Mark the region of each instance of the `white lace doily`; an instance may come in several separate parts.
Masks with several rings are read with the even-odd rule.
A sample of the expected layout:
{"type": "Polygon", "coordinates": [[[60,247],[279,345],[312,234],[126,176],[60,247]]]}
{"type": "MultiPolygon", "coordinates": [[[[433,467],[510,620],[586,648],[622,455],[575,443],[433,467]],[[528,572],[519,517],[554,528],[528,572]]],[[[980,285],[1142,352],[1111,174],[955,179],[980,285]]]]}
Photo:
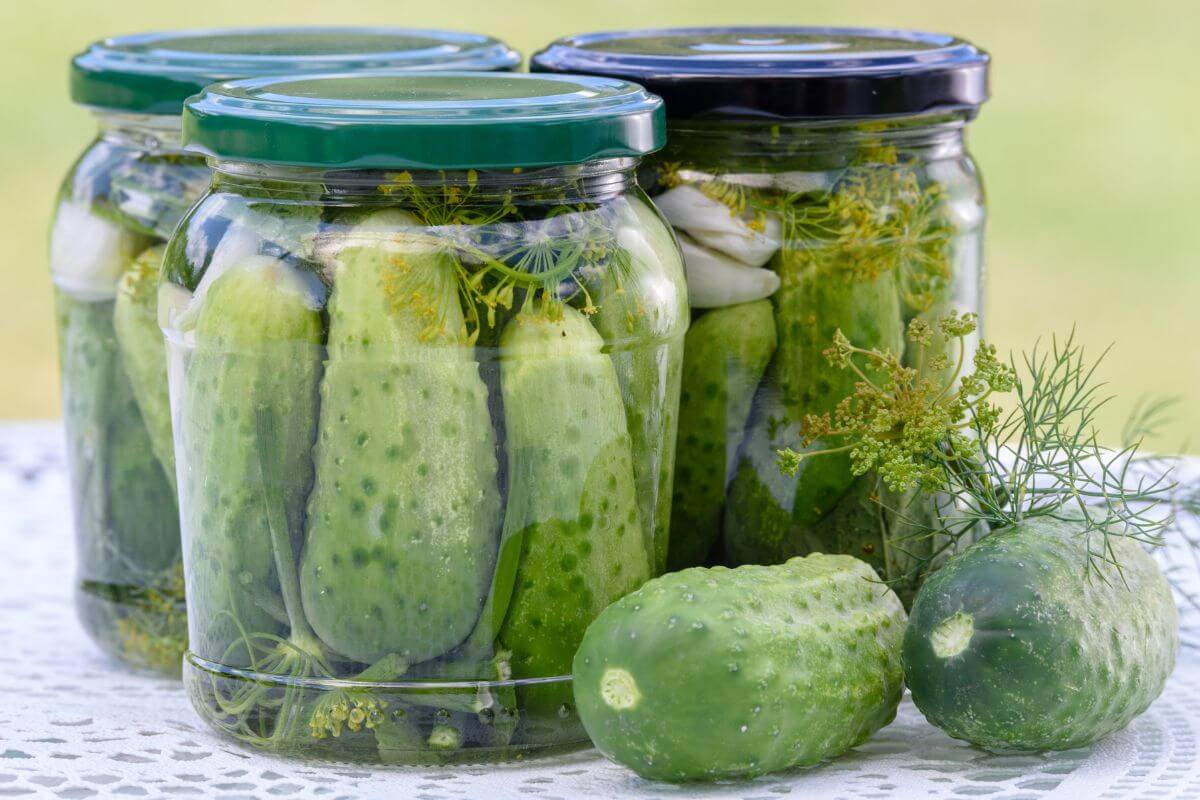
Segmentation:
{"type": "MultiPolygon", "coordinates": [[[[178,683],[129,675],[108,662],[86,639],[75,620],[72,604],[73,558],[60,428],[44,424],[0,426],[0,697],[0,797],[89,798],[276,798],[474,800],[581,798],[992,798],[996,800],[1033,800],[1037,798],[1200,798],[1200,650],[1186,647],[1164,695],[1125,731],[1091,749],[1050,755],[994,756],[953,740],[927,724],[907,699],[896,722],[848,755],[822,767],[744,782],[681,787],[649,783],[590,752],[519,765],[442,768],[375,769],[302,763],[250,753],[211,734],[193,714],[178,683]]],[[[1179,570],[1197,571],[1188,554],[1166,553],[1179,570]]],[[[1185,640],[1198,642],[1196,619],[1185,613],[1185,640]]]]}

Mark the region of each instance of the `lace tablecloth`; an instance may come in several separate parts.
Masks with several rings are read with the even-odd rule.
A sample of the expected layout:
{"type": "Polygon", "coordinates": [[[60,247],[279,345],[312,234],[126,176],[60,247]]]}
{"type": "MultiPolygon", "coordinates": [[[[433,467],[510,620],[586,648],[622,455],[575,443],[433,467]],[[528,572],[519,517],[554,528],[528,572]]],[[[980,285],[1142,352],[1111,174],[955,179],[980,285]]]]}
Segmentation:
{"type": "MultiPolygon", "coordinates": [[[[95,650],[77,626],[71,601],[73,559],[60,428],[50,424],[0,425],[0,610],[0,797],[87,798],[275,798],[482,800],[577,798],[991,798],[1009,800],[1044,798],[1200,798],[1200,655],[1197,619],[1185,611],[1185,646],[1178,667],[1162,698],[1128,729],[1091,749],[1051,755],[994,756],[953,740],[927,724],[907,699],[894,723],[848,755],[822,767],[738,783],[678,787],[647,782],[590,752],[519,765],[444,768],[370,769],[348,766],[307,764],[249,753],[212,735],[193,714],[179,684],[122,673],[95,650]]],[[[1189,553],[1165,552],[1176,571],[1197,575],[1189,553]]]]}

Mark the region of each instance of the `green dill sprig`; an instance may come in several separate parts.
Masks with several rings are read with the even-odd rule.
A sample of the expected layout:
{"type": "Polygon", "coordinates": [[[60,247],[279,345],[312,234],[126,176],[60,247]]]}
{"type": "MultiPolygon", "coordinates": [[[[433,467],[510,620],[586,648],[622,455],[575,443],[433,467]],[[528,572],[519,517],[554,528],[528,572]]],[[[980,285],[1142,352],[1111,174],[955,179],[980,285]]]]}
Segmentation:
{"type": "Polygon", "coordinates": [[[795,475],[803,459],[832,453],[847,452],[855,477],[875,469],[890,490],[902,493],[919,487],[930,493],[946,489],[947,480],[946,462],[973,458],[977,446],[969,431],[975,421],[989,426],[999,416],[999,408],[989,400],[995,394],[1011,391],[1015,382],[1013,369],[997,360],[994,348],[982,344],[974,353],[974,372],[964,376],[966,340],[977,328],[975,314],[943,317],[938,326],[941,336],[961,342],[952,371],[948,356],[941,355],[925,360],[935,332],[925,320],[916,317],[910,324],[906,336],[918,354],[915,367],[907,367],[896,353],[855,347],[839,330],[825,356],[832,366],[853,371],[858,377],[855,393],[840,402],[833,412],[803,417],[800,430],[806,449],[818,441],[844,441],[841,445],[818,450],[781,450],[781,467],[786,474],[795,475]],[[948,376],[939,383],[925,376],[927,366],[930,374],[948,376]],[[860,368],[858,361],[866,361],[867,369],[860,368]],[[868,373],[886,377],[872,380],[868,373]]]}
{"type": "MultiPolygon", "coordinates": [[[[816,441],[840,443],[820,450],[780,450],[780,468],[793,475],[803,459],[831,452],[848,452],[856,475],[875,470],[890,489],[903,492],[914,488],[952,500],[940,504],[936,527],[926,526],[920,535],[936,536],[944,544],[918,570],[980,529],[995,530],[1038,516],[1074,521],[1086,543],[1088,566],[1101,576],[1103,563],[1117,565],[1113,537],[1128,537],[1146,545],[1157,545],[1172,522],[1171,501],[1177,488],[1169,471],[1147,470],[1139,449],[1150,421],[1144,414],[1126,427],[1130,440],[1116,449],[1101,445],[1095,415],[1111,400],[1095,377],[1101,359],[1089,360],[1073,334],[1003,364],[992,347],[981,343],[975,351],[973,373],[961,374],[975,323],[972,315],[951,316],[939,323],[941,333],[957,342],[957,365],[942,385],[921,377],[921,368],[906,368],[893,353],[856,348],[839,334],[827,356],[833,364],[860,372],[855,394],[843,401],[832,415],[809,416],[801,424],[806,446],[816,441]],[[868,380],[852,356],[866,359],[886,376],[879,384],[868,380]],[[1005,412],[991,397],[1012,392],[1013,406],[1005,412]]],[[[930,340],[929,326],[914,321],[908,339],[922,352],[930,340]]]]}
{"type": "Polygon", "coordinates": [[[668,188],[686,183],[694,176],[704,176],[695,186],[708,197],[726,206],[732,215],[744,218],[752,229],[763,230],[768,216],[778,217],[785,241],[804,244],[784,251],[792,258],[815,258],[819,252],[836,253],[838,269],[852,280],[873,280],[885,272],[897,272],[905,305],[921,313],[930,309],[952,276],[950,245],[956,231],[948,215],[945,189],[936,181],[922,181],[917,166],[902,160],[894,146],[883,145],[865,150],[854,163],[836,173],[828,188],[791,192],[745,184],[722,174],[686,168],[674,161],[661,167],[660,183],[668,188]],[[823,249],[820,244],[834,245],[823,249]]]}
{"type": "Polygon", "coordinates": [[[572,279],[591,268],[613,269],[618,277],[629,271],[629,255],[617,242],[611,208],[571,198],[578,194],[562,186],[546,187],[528,198],[538,210],[536,218],[528,218],[515,201],[512,191],[481,187],[477,171],[468,169],[463,180],[449,178],[444,172],[436,182],[417,181],[409,171],[390,175],[388,182],[378,187],[382,194],[396,199],[426,226],[440,229],[436,234],[411,234],[450,254],[456,263],[460,289],[467,315],[468,339],[475,342],[484,325],[495,327],[497,311],[512,308],[518,290],[527,296],[555,294],[562,283],[570,283],[568,302],[581,295],[583,313],[594,314],[598,310],[582,281],[572,279]]]}

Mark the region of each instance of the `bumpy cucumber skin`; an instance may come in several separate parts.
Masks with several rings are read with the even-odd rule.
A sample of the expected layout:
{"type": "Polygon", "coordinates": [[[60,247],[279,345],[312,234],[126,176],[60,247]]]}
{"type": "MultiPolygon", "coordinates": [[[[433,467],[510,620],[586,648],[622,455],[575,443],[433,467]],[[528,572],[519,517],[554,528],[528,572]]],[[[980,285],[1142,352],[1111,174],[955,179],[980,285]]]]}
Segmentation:
{"type": "MultiPolygon", "coordinates": [[[[512,652],[513,678],[546,678],[569,674],[572,658],[588,625],[607,606],[648,580],[653,566],[644,545],[630,446],[618,380],[610,358],[601,351],[603,340],[583,315],[565,306],[559,318],[532,310],[521,313],[508,323],[501,337],[501,377],[507,427],[510,483],[504,537],[521,537],[521,558],[508,614],[499,636],[504,647],[512,652]]],[[[558,719],[559,708],[571,702],[569,682],[522,690],[522,707],[527,720],[558,719]]]]}
{"type": "Polygon", "coordinates": [[[816,554],[773,567],[693,568],[659,577],[607,609],[589,628],[574,660],[574,694],[585,727],[599,751],[650,779],[675,782],[750,777],[795,766],[810,765],[845,752],[894,719],[903,690],[900,646],[906,617],[900,603],[865,564],[849,556],[816,554]],[[605,699],[606,676],[619,675],[623,669],[637,689],[611,704],[605,699]]]}
{"type": "Polygon", "coordinates": [[[167,361],[162,332],[158,324],[157,309],[159,276],[165,245],[157,245],[142,252],[120,279],[114,309],[114,325],[118,342],[153,448],[174,490],[176,473],[169,401],[167,361]]]}
{"type": "MultiPolygon", "coordinates": [[[[824,354],[839,329],[856,347],[902,353],[904,349],[904,331],[896,275],[888,270],[872,278],[859,278],[845,273],[841,263],[824,263],[829,254],[810,259],[797,251],[783,251],[774,261],[782,283],[774,298],[779,342],[775,362],[774,378],[778,381],[788,419],[799,423],[806,414],[832,413],[840,401],[853,394],[858,377],[854,371],[829,364],[824,354]]],[[[829,511],[853,481],[848,456],[839,454],[821,458],[797,477],[800,484],[793,516],[800,525],[814,521],[829,511]],[[814,482],[822,487],[818,492],[806,492],[805,482],[814,482]]],[[[857,363],[872,377],[872,372],[860,358],[857,363]]]]}
{"type": "Polygon", "coordinates": [[[630,271],[626,276],[606,275],[593,322],[605,338],[621,386],[630,437],[643,526],[654,554],[656,575],[666,569],[669,547],[671,485],[676,454],[676,436],[685,333],[689,318],[686,282],[682,260],[671,229],[650,204],[635,196],[620,208],[621,223],[633,241],[617,241],[629,245],[630,271]]]}
{"type": "Polygon", "coordinates": [[[239,666],[246,652],[235,646],[244,634],[286,634],[271,541],[270,519],[284,519],[294,547],[302,535],[304,507],[312,476],[311,450],[315,434],[322,324],[313,293],[320,284],[274,258],[252,257],[228,269],[212,283],[194,320],[194,350],[171,354],[183,374],[179,419],[180,503],[184,524],[191,649],[202,658],[239,666]],[[273,426],[269,444],[263,442],[264,425],[273,426]]]}
{"type": "Polygon", "coordinates": [[[1123,569],[1106,568],[1103,578],[1085,573],[1086,551],[1079,524],[1037,517],[986,537],[929,577],[916,598],[903,650],[906,675],[915,703],[930,722],[953,736],[992,750],[1059,750],[1086,746],[1126,726],[1160,694],[1174,666],[1178,642],[1178,615],[1168,583],[1150,555],[1128,539],[1114,540],[1114,554],[1123,569]],[[971,615],[970,636],[956,656],[942,642],[942,658],[934,650],[935,634],[943,622],[961,614],[971,615]]]}
{"type": "Polygon", "coordinates": [[[825,514],[813,516],[811,507],[829,502],[830,512],[837,509],[837,503],[854,484],[847,465],[836,471],[825,466],[826,456],[802,460],[797,476],[786,476],[779,468],[778,451],[786,448],[803,449],[799,425],[790,418],[774,374],[769,371],[755,397],[743,441],[736,458],[728,490],[723,529],[725,555],[729,564],[778,564],[794,556],[816,551],[838,552],[833,545],[815,548],[815,542],[804,542],[805,532],[819,526],[825,514]]]}
{"type": "MultiPolygon", "coordinates": [[[[783,283],[774,297],[778,346],[767,377],[755,401],[745,440],[734,466],[726,513],[725,548],[732,563],[778,563],[790,556],[813,551],[838,552],[836,544],[815,541],[809,549],[798,549],[788,542],[798,535],[791,528],[820,533],[820,520],[833,511],[855,482],[847,454],[833,454],[805,460],[796,476],[781,482],[775,453],[781,448],[803,449],[798,427],[805,414],[831,413],[842,399],[853,394],[858,377],[854,371],[830,365],[824,355],[839,330],[858,347],[904,352],[902,310],[894,272],[888,270],[872,278],[855,278],[827,259],[835,256],[818,249],[813,257],[801,251],[782,251],[773,261],[783,283]]],[[[819,440],[811,445],[817,449],[827,445],[819,440]]],[[[870,370],[860,361],[859,366],[870,375],[870,370]]]]}
{"type": "Polygon", "coordinates": [[[414,663],[442,655],[468,636],[479,617],[494,566],[501,507],[494,436],[487,404],[487,392],[465,332],[454,264],[443,251],[409,240],[347,249],[338,259],[330,305],[329,353],[321,388],[320,432],[315,450],[316,480],[309,507],[307,540],[300,570],[301,593],[307,617],[320,638],[337,652],[366,664],[394,652],[414,663]],[[417,293],[439,309],[441,323],[434,332],[417,293]]]}
{"type": "Polygon", "coordinates": [[[706,564],[720,536],[728,462],[740,443],[751,408],[751,402],[776,347],[775,324],[772,306],[768,299],[711,310],[693,323],[686,336],[680,407],[668,567],[672,571],[706,564]]]}
{"type": "Polygon", "coordinates": [[[60,290],[57,294],[60,352],[63,380],[63,409],[70,463],[80,575],[83,579],[117,585],[140,586],[166,579],[164,571],[179,560],[179,521],[174,491],[154,452],[119,350],[113,324],[113,301],[81,301],[60,290]]]}

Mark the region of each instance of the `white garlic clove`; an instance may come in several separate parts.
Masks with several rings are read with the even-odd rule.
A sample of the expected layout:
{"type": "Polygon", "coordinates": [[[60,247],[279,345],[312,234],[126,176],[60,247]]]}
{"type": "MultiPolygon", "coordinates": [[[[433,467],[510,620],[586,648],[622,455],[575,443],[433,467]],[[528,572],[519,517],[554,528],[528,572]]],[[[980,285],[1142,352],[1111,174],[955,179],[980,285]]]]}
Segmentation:
{"type": "Polygon", "coordinates": [[[772,176],[774,187],[785,192],[798,194],[807,192],[828,190],[833,185],[832,173],[824,171],[797,171],[778,172],[772,176]]]}
{"type": "Polygon", "coordinates": [[[93,212],[88,203],[68,200],[61,203],[56,213],[50,244],[50,262],[52,277],[56,285],[80,299],[96,301],[116,297],[118,280],[145,242],[142,237],[93,212]]]}
{"type": "Polygon", "coordinates": [[[749,302],[769,297],[780,287],[780,280],[777,274],[770,270],[746,265],[721,253],[702,246],[686,236],[679,236],[680,244],[686,269],[690,304],[695,308],[713,308],[749,302]]]}
{"type": "Polygon", "coordinates": [[[709,197],[693,186],[679,186],[657,196],[653,200],[663,214],[675,227],[684,231],[706,246],[720,251],[749,266],[758,267],[767,262],[781,246],[781,223],[776,215],[768,214],[763,217],[763,231],[756,230],[748,220],[733,214],[726,205],[709,197]]]}

